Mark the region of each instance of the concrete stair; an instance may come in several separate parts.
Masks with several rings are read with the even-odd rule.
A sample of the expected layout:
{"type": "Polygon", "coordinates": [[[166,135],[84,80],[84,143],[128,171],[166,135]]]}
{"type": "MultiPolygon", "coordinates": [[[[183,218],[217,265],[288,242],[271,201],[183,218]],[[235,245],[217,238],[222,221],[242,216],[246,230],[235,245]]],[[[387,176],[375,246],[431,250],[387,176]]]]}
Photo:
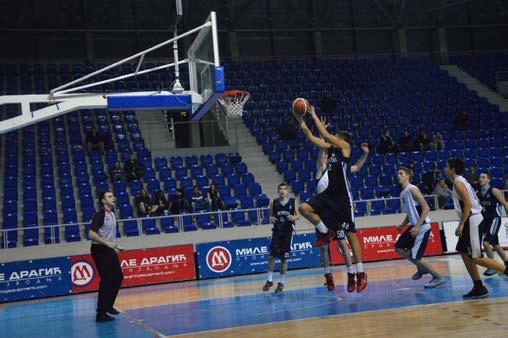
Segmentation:
{"type": "MultiPolygon", "coordinates": [[[[278,184],[283,182],[283,178],[276,170],[275,166],[270,162],[268,158],[263,152],[261,147],[257,143],[255,137],[251,135],[250,131],[241,120],[234,121],[237,134],[237,144],[239,152],[242,157],[242,161],[247,164],[248,170],[255,176],[255,181],[261,185],[262,191],[265,194],[272,200],[278,197],[277,188],[278,184]]],[[[299,221],[296,222],[297,231],[314,229],[312,224],[302,217],[299,221]]]]}
{"type": "Polygon", "coordinates": [[[447,71],[449,75],[456,78],[458,82],[463,83],[470,89],[475,91],[479,96],[487,99],[490,104],[495,104],[499,106],[500,110],[504,112],[508,112],[508,100],[503,98],[500,94],[494,91],[485,85],[475,78],[471,76],[466,72],[457,66],[455,65],[444,65],[439,67],[447,71]]]}
{"type": "Polygon", "coordinates": [[[154,111],[138,111],[136,115],[141,134],[145,142],[145,146],[151,151],[152,157],[161,156],[168,156],[175,147],[173,140],[170,140],[170,135],[164,115],[162,112],[154,111]]]}

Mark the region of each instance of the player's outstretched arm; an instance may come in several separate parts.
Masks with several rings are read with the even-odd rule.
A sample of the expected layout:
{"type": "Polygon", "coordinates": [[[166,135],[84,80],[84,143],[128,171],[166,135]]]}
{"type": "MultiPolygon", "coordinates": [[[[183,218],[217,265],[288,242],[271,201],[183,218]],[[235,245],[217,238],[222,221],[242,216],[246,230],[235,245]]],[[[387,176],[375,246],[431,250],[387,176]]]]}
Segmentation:
{"type": "Polygon", "coordinates": [[[295,115],[295,116],[302,131],[308,140],[320,149],[322,150],[326,150],[330,148],[330,144],[315,136],[312,133],[306,124],[303,118],[303,117],[295,115]]]}
{"type": "Polygon", "coordinates": [[[313,119],[320,134],[327,143],[330,143],[348,153],[347,155],[350,155],[351,148],[349,143],[342,140],[331,134],[327,131],[325,126],[322,122],[317,115],[313,106],[310,106],[309,111],[313,119]]]}
{"type": "Polygon", "coordinates": [[[358,161],[352,166],[351,167],[351,172],[358,172],[364,164],[368,156],[369,152],[369,147],[367,143],[363,143],[361,144],[362,154],[358,161]]]}
{"type": "Polygon", "coordinates": [[[504,207],[506,213],[507,212],[508,214],[508,203],[504,197],[504,195],[502,191],[496,188],[493,188],[492,191],[493,195],[497,198],[498,202],[504,207]]]}
{"type": "MultiPolygon", "coordinates": [[[[326,169],[327,165],[326,153],[324,149],[320,149],[316,163],[316,169],[317,167],[316,175],[316,179],[319,179],[322,175],[326,169]]],[[[329,123],[326,123],[326,118],[322,118],[321,120],[324,124],[326,129],[327,127],[328,129],[329,123]]],[[[320,134],[320,138],[324,141],[321,135],[320,134]]]]}

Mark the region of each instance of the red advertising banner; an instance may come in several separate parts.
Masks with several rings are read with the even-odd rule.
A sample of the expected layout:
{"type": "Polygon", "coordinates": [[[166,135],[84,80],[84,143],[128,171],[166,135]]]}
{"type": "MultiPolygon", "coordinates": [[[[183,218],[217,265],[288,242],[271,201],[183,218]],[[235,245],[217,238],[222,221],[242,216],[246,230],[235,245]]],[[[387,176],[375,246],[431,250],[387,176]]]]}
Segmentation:
{"type": "MultiPolygon", "coordinates": [[[[124,276],[122,287],[135,286],[196,279],[193,245],[189,244],[187,245],[148,249],[143,249],[120,252],[119,255],[120,262],[124,276]]],[[[91,255],[71,256],[71,273],[72,289],[73,293],[92,291],[97,290],[99,285],[99,280],[96,268],[91,255]]]]}
{"type": "MultiPolygon", "coordinates": [[[[395,244],[400,235],[395,226],[387,226],[389,227],[369,228],[359,229],[357,232],[357,236],[362,249],[362,260],[365,262],[401,258],[395,251],[395,244]]],[[[439,228],[437,223],[431,223],[431,232],[425,253],[425,255],[437,255],[443,253],[439,228]]],[[[335,240],[330,246],[331,263],[335,265],[344,263],[343,259],[338,250],[335,240]]]]}

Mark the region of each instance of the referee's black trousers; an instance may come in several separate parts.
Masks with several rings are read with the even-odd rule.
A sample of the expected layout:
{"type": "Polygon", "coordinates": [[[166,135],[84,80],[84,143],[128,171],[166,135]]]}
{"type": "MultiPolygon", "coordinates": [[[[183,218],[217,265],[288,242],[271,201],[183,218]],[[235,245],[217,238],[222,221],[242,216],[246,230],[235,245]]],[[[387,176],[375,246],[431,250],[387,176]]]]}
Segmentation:
{"type": "Polygon", "coordinates": [[[91,254],[97,268],[100,280],[98,296],[97,313],[104,313],[111,309],[112,309],[123,280],[123,275],[117,254],[114,249],[102,244],[92,244],[91,249],[91,254]]]}

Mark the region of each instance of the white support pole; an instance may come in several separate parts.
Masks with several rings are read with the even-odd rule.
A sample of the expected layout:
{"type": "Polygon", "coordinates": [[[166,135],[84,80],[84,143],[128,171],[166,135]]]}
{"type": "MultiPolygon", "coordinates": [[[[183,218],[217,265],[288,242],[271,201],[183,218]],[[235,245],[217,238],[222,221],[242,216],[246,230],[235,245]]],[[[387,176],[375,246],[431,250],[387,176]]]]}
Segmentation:
{"type": "Polygon", "coordinates": [[[215,67],[219,67],[220,65],[219,55],[218,34],[217,25],[216,14],[213,10],[210,15],[211,19],[212,31],[212,36],[214,55],[214,59],[215,67]]]}
{"type": "MultiPolygon", "coordinates": [[[[101,81],[85,85],[72,88],[65,90],[59,91],[54,93],[53,97],[57,99],[60,95],[69,93],[84,89],[89,88],[95,87],[100,85],[130,78],[135,76],[144,74],[160,70],[171,67],[175,65],[173,62],[172,64],[168,64],[140,71],[136,73],[136,72],[101,81]]],[[[178,63],[184,64],[188,62],[188,60],[183,60],[178,63]]]]}
{"type": "Polygon", "coordinates": [[[171,39],[165,41],[157,45],[124,59],[84,76],[80,78],[58,87],[51,90],[50,95],[54,94],[54,93],[95,76],[132,60],[143,55],[167,45],[171,43],[175,40],[180,39],[187,36],[195,33],[206,27],[209,27],[213,24],[210,22],[206,22],[206,23],[189,31],[171,39]]]}

